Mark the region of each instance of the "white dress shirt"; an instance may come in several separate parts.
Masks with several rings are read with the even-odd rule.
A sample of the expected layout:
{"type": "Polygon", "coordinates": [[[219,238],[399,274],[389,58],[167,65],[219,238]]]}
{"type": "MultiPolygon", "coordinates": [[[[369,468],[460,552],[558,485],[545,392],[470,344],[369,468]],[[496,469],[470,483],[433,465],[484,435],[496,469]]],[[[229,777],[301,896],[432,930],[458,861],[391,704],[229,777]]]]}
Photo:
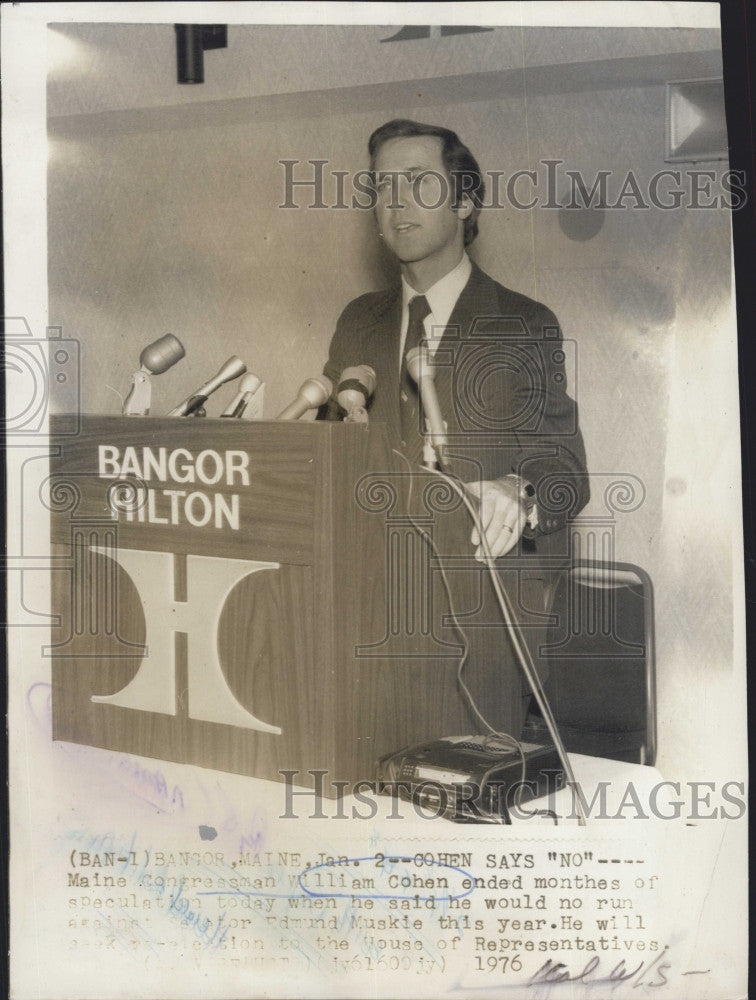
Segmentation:
{"type": "Polygon", "coordinates": [[[419,295],[424,295],[431,311],[424,320],[424,324],[428,346],[431,356],[435,354],[443,334],[457,301],[471,274],[472,265],[468,256],[465,252],[458,265],[423,293],[418,292],[410,286],[402,275],[402,313],[399,361],[401,365],[409,320],[409,301],[419,295]]]}

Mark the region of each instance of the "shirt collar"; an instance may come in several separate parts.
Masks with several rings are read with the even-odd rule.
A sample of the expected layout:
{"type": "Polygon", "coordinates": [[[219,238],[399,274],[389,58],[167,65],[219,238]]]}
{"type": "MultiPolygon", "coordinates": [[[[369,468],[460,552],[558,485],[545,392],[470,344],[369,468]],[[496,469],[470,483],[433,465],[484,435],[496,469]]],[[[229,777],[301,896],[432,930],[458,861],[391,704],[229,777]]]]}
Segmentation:
{"type": "MultiPolygon", "coordinates": [[[[428,302],[431,312],[429,319],[434,327],[446,327],[458,298],[469,279],[472,269],[472,265],[467,253],[463,253],[461,260],[457,266],[440,279],[423,294],[428,302]]],[[[402,294],[403,310],[407,311],[409,301],[420,293],[413,289],[402,275],[402,294]]]]}

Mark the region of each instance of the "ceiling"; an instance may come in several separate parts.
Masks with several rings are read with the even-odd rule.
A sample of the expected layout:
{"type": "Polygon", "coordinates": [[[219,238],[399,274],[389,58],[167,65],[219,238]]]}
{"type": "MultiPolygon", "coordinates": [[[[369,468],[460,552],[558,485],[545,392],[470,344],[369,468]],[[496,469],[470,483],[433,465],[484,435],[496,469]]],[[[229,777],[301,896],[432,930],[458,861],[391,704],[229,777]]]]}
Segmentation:
{"type": "Polygon", "coordinates": [[[436,105],[454,101],[518,98],[523,95],[653,85],[673,79],[697,79],[721,75],[720,33],[715,29],[627,28],[528,28],[510,27],[443,35],[439,27],[427,28],[422,38],[396,39],[397,26],[307,25],[228,25],[228,48],[204,53],[205,83],[180,86],[176,80],[175,30],[172,24],[69,24],[48,26],[48,120],[51,134],[75,136],[188,127],[209,124],[364,111],[387,104],[436,105]]]}

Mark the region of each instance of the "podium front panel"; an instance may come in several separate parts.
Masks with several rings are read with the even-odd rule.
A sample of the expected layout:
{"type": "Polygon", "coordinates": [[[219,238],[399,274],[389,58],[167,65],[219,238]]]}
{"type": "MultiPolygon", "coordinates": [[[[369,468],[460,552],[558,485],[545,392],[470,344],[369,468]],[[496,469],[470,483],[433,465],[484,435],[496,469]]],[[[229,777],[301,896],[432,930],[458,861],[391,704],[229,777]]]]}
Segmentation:
{"type": "Polygon", "coordinates": [[[330,782],[371,780],[378,756],[422,740],[481,730],[459,688],[457,674],[462,648],[438,565],[444,564],[469,647],[465,680],[495,727],[514,732],[521,719],[521,683],[482,568],[471,559],[468,518],[450,498],[432,498],[438,487],[425,473],[409,476],[393,459],[380,426],[327,423],[253,423],[225,420],[84,417],[78,437],[57,439],[48,487],[53,546],[53,613],[59,623],[53,629],[53,738],[281,781],[281,771],[296,772],[295,784],[313,785],[312,771],[325,771],[324,793],[337,794],[330,782]],[[417,507],[406,508],[410,480],[417,507]]]}

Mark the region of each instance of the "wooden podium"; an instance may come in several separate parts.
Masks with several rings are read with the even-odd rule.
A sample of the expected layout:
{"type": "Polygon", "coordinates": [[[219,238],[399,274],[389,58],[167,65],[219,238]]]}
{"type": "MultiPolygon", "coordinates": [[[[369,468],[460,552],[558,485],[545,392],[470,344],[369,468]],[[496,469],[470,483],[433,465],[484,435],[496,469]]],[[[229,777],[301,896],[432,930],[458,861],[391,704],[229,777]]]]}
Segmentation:
{"type": "Polygon", "coordinates": [[[477,704],[495,728],[520,735],[523,693],[520,675],[483,566],[473,561],[468,514],[444,481],[419,469],[412,473],[388,448],[382,425],[84,416],[78,437],[54,437],[49,486],[53,548],[53,738],[276,780],[282,771],[299,771],[294,783],[312,787],[311,770],[327,771],[325,794],[342,794],[329,783],[373,779],[375,760],[390,751],[439,736],[481,732],[456,679],[462,651],[439,566],[445,567],[454,607],[470,647],[463,676],[477,704]]]}

